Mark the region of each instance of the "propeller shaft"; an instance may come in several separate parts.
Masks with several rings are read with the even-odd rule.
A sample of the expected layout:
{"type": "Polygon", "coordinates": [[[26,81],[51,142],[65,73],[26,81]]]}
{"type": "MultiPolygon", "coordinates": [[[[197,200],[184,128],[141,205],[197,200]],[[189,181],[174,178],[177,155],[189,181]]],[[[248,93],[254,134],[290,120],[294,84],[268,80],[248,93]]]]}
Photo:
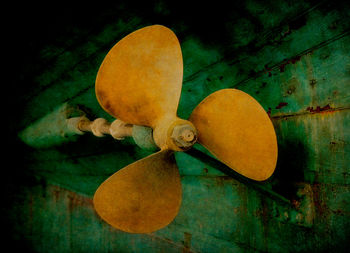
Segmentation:
{"type": "Polygon", "coordinates": [[[85,132],[91,132],[98,137],[102,137],[107,134],[112,136],[114,139],[121,140],[128,136],[132,136],[132,125],[126,123],[120,120],[116,120],[111,123],[106,120],[102,118],[98,118],[93,121],[90,120],[84,116],[77,118],[70,118],[68,121],[68,125],[74,125],[74,127],[80,131],[85,132]]]}

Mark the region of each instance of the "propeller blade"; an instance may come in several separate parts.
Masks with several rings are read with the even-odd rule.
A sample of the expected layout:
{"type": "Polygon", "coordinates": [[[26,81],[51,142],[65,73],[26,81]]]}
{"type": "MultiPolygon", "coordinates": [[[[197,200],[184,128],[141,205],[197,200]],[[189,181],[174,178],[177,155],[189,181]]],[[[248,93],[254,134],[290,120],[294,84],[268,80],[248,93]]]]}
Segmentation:
{"type": "Polygon", "coordinates": [[[133,233],[149,233],[164,227],[170,223],[178,213],[182,197],[182,191],[180,177],[178,169],[173,153],[167,150],[163,150],[151,155],[132,164],[115,173],[99,186],[95,194],[93,200],[94,205],[97,212],[105,221],[114,227],[126,232],[133,233]]]}
{"type": "Polygon", "coordinates": [[[179,42],[175,34],[169,29],[160,25],[153,25],[138,30],[126,36],[113,47],[109,52],[102,63],[98,72],[95,86],[97,98],[100,104],[109,114],[130,124],[155,127],[156,123],[167,115],[176,116],[177,109],[181,92],[183,72],[182,52],[179,42]]]}
{"type": "Polygon", "coordinates": [[[277,160],[277,141],[273,125],[266,112],[256,100],[246,93],[235,89],[224,89],[213,93],[203,100],[194,110],[191,115],[189,120],[194,124],[198,132],[198,142],[208,149],[210,152],[225,164],[237,172],[251,179],[259,181],[265,180],[271,176],[275,168],[277,160]]]}

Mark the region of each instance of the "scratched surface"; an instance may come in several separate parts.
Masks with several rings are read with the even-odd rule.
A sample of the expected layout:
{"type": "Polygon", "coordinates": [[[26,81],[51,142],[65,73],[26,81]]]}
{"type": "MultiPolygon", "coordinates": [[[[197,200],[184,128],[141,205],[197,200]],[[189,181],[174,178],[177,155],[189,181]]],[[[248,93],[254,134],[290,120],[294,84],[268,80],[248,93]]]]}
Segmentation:
{"type": "Polygon", "coordinates": [[[47,25],[30,21],[14,28],[12,48],[19,45],[9,65],[21,70],[10,75],[12,80],[6,102],[16,110],[5,114],[9,119],[5,140],[11,142],[7,149],[16,153],[16,159],[9,155],[13,167],[4,174],[3,188],[6,193],[3,201],[2,218],[8,232],[4,239],[14,247],[36,252],[294,252],[321,252],[332,251],[345,252],[350,234],[350,48],[350,7],[348,3],[336,1],[251,1],[238,2],[234,8],[224,4],[180,7],[165,1],[155,1],[135,8],[128,2],[107,6],[88,6],[83,13],[77,5],[68,10],[59,4],[54,5],[58,14],[49,8],[46,14],[33,10],[47,25]],[[184,63],[184,80],[178,115],[186,119],[198,103],[210,93],[223,88],[236,88],[247,92],[260,102],[271,118],[276,130],[279,146],[279,158],[275,174],[263,186],[292,201],[297,208],[292,208],[275,200],[269,195],[226,175],[208,163],[184,153],[176,153],[183,189],[183,201],[179,214],[171,225],[154,233],[145,235],[130,235],[112,228],[99,219],[92,207],[91,198],[100,183],[117,170],[149,154],[139,148],[129,139],[118,142],[110,138],[99,138],[85,134],[73,142],[46,149],[33,149],[22,144],[15,136],[18,132],[65,102],[83,105],[93,117],[103,117],[112,120],[99,106],[94,93],[94,82],[98,68],[108,50],[120,39],[136,29],[155,23],[166,25],[176,33],[181,43],[184,63]],[[306,220],[298,220],[298,199],[301,184],[311,197],[307,205],[306,220]],[[19,42],[27,38],[26,47],[19,42]]]}

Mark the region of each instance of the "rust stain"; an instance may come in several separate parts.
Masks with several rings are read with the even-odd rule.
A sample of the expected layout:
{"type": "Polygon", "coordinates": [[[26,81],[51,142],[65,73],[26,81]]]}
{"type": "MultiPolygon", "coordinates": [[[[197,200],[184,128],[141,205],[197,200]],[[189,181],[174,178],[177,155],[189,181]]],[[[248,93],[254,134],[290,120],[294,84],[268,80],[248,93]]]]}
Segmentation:
{"type": "Polygon", "coordinates": [[[60,198],[60,190],[61,189],[57,188],[53,190],[54,199],[55,203],[56,201],[57,203],[60,198]]]}
{"type": "Polygon", "coordinates": [[[345,210],[340,209],[332,210],[330,208],[330,212],[336,215],[345,216],[350,216],[350,212],[349,212],[345,210]]]}
{"type": "Polygon", "coordinates": [[[310,85],[313,89],[317,83],[317,80],[315,79],[311,79],[309,82],[310,85]]]}
{"type": "Polygon", "coordinates": [[[309,107],[303,112],[294,113],[286,114],[279,114],[271,116],[270,118],[274,120],[284,119],[292,117],[310,115],[316,115],[323,114],[321,115],[334,113],[336,112],[340,112],[345,110],[349,110],[350,108],[346,107],[324,109],[324,107],[319,109],[314,109],[309,107]]]}
{"type": "Polygon", "coordinates": [[[271,110],[272,110],[269,106],[267,113],[269,117],[270,119],[271,117],[271,110]]]}
{"type": "Polygon", "coordinates": [[[217,176],[216,175],[215,180],[217,184],[217,186],[224,186],[225,182],[234,180],[231,178],[233,177],[227,176],[217,176]]]}
{"type": "Polygon", "coordinates": [[[184,243],[183,241],[184,247],[182,252],[184,253],[191,252],[190,250],[191,244],[192,234],[185,232],[184,233],[184,243]]]}
{"type": "Polygon", "coordinates": [[[268,64],[265,64],[264,67],[265,71],[263,72],[268,73],[268,76],[271,77],[272,75],[271,70],[272,72],[272,68],[268,67],[268,64]]]}
{"type": "Polygon", "coordinates": [[[280,102],[278,106],[276,106],[276,109],[280,109],[288,105],[288,103],[284,102],[280,102]]]}
{"type": "Polygon", "coordinates": [[[324,201],[324,195],[321,191],[321,187],[323,187],[319,184],[314,184],[312,187],[313,194],[314,198],[313,197],[315,207],[320,218],[326,219],[329,214],[329,211],[328,207],[324,201]]]}
{"type": "MultiPolygon", "coordinates": [[[[144,234],[149,237],[150,237],[152,241],[162,241],[168,243],[166,244],[170,244],[176,247],[181,249],[182,248],[184,247],[184,244],[177,243],[166,237],[162,237],[155,235],[157,234],[151,233],[147,233],[149,234],[144,234]]],[[[108,227],[112,233],[112,231],[115,231],[113,227],[109,226],[108,227]]],[[[187,252],[192,252],[189,248],[187,252]]]]}
{"type": "Polygon", "coordinates": [[[294,198],[291,202],[292,206],[297,209],[299,209],[301,202],[295,199],[294,198]]]}
{"type": "Polygon", "coordinates": [[[320,113],[325,111],[329,111],[333,109],[328,103],[326,106],[322,107],[318,106],[314,109],[313,107],[307,107],[306,110],[312,113],[320,113]]]}
{"type": "Polygon", "coordinates": [[[92,199],[81,196],[73,192],[68,192],[67,198],[68,200],[68,206],[70,211],[72,211],[76,208],[82,206],[92,206],[92,199]]]}
{"type": "Polygon", "coordinates": [[[279,65],[280,72],[284,72],[285,70],[286,65],[290,64],[294,64],[299,61],[300,61],[301,57],[302,56],[297,56],[293,58],[288,60],[287,59],[283,61],[281,65],[279,65]]]}
{"type": "Polygon", "coordinates": [[[267,63],[266,65],[265,63],[263,72],[268,74],[269,77],[273,76],[272,75],[272,70],[277,68],[281,71],[279,72],[283,72],[285,71],[285,67],[290,64],[294,64],[301,60],[302,55],[298,55],[300,56],[296,56],[290,59],[284,59],[281,64],[273,66],[274,67],[269,67],[267,63]]]}

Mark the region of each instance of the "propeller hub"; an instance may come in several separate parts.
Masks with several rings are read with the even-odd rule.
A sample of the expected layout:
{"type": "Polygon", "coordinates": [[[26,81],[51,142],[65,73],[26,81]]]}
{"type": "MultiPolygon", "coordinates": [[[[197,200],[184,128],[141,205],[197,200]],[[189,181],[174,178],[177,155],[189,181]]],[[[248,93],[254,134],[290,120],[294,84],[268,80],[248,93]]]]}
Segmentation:
{"type": "Polygon", "coordinates": [[[154,140],[158,147],[162,149],[169,149],[175,151],[184,151],[192,147],[197,140],[197,131],[193,124],[189,121],[177,118],[172,118],[161,121],[154,130],[153,135],[154,140]]]}
{"type": "Polygon", "coordinates": [[[186,149],[191,147],[196,141],[197,137],[196,131],[192,125],[188,124],[181,124],[179,125],[175,125],[172,131],[171,138],[173,142],[174,142],[176,146],[182,149],[186,149]]]}

